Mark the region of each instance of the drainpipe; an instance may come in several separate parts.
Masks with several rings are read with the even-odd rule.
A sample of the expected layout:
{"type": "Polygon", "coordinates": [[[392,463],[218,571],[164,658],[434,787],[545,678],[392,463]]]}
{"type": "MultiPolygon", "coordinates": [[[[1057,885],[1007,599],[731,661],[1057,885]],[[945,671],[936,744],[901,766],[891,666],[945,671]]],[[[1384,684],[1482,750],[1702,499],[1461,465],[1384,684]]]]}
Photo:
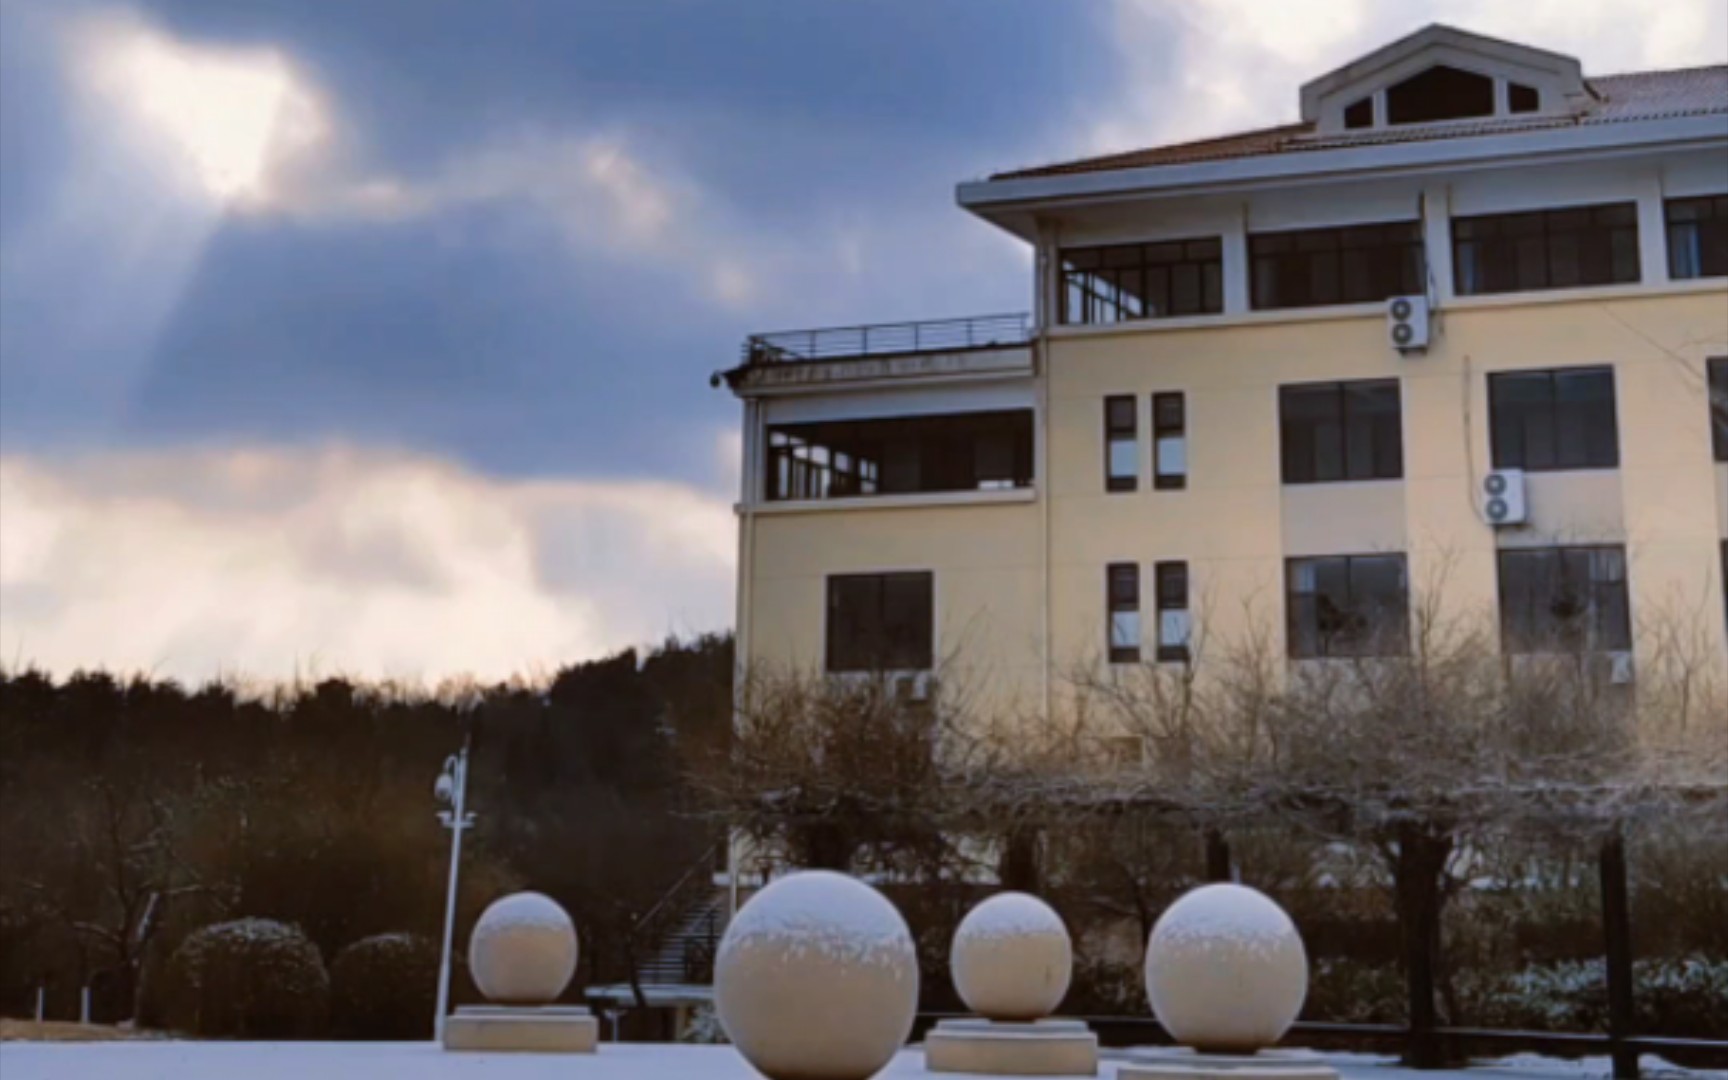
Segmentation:
{"type": "MultiPolygon", "coordinates": [[[[734,729],[742,715],[749,670],[754,554],[755,505],[757,500],[760,453],[759,435],[761,402],[753,397],[745,397],[743,416],[744,435],[741,457],[740,500],[737,510],[739,521],[738,583],[735,609],[733,711],[734,729]]],[[[727,904],[728,926],[737,912],[739,888],[738,844],[736,830],[729,828],[727,847],[727,869],[728,889],[727,904]]]]}

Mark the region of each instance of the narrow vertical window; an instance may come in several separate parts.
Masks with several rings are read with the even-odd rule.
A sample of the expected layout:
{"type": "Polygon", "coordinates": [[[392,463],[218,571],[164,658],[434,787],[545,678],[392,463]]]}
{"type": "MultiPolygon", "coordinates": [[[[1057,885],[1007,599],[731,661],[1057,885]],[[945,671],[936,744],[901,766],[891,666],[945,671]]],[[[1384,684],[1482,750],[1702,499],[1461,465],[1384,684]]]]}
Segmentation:
{"type": "Polygon", "coordinates": [[[1132,563],[1117,563],[1107,566],[1107,591],[1109,658],[1111,663],[1138,663],[1141,658],[1141,638],[1139,566],[1132,563]]]}
{"type": "Polygon", "coordinates": [[[1693,198],[1672,199],[1665,201],[1665,213],[1670,277],[1678,280],[1728,276],[1728,194],[1693,198]]]}
{"type": "Polygon", "coordinates": [[[1112,492],[1127,492],[1136,490],[1138,486],[1139,460],[1136,398],[1124,395],[1105,398],[1105,434],[1106,490],[1112,492]]]}
{"type": "Polygon", "coordinates": [[[1190,659],[1191,618],[1189,604],[1188,566],[1186,562],[1175,561],[1157,563],[1155,568],[1156,602],[1158,617],[1157,659],[1161,661],[1186,661],[1190,659]]]}
{"type": "Polygon", "coordinates": [[[1708,360],[1708,382],[1709,412],[1712,428],[1714,451],[1714,459],[1718,462],[1728,462],[1728,357],[1718,357],[1708,360]]]}
{"type": "Polygon", "coordinates": [[[1154,445],[1154,488],[1161,490],[1185,489],[1187,476],[1187,455],[1184,395],[1180,392],[1157,393],[1152,396],[1152,418],[1154,445]]]}

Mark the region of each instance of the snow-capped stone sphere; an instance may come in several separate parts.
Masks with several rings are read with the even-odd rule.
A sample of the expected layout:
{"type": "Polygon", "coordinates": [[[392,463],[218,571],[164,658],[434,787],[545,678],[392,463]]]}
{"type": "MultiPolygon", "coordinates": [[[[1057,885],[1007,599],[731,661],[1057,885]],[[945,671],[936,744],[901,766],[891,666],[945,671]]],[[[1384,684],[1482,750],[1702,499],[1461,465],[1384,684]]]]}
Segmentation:
{"type": "Polygon", "coordinates": [[[770,884],[743,905],[724,934],[715,963],[715,1001],[720,1022],[740,1054],[769,1080],[865,1080],[884,1068],[910,1035],[917,1005],[919,974],[913,939],[901,914],[880,892],[849,876],[827,871],[795,872],[770,884]]]}
{"type": "Polygon", "coordinates": [[[490,1002],[512,1005],[546,1005],[556,1000],[570,982],[577,964],[578,946],[574,924],[563,908],[551,898],[536,892],[521,892],[501,898],[487,907],[474,927],[469,942],[469,970],[476,985],[490,1002]]]}
{"type": "Polygon", "coordinates": [[[1297,1017],[1306,996],[1308,971],[1305,949],[1295,925],[1280,906],[1260,892],[1237,884],[1214,884],[1194,889],[1177,900],[1157,921],[1149,938],[1145,969],[1147,993],[1155,1015],[1178,1043],[1206,1052],[1251,1053],[1277,1042],[1297,1017]]]}
{"type": "Polygon", "coordinates": [[[1024,893],[1008,892],[988,898],[970,911],[958,927],[951,947],[950,962],[955,988],[969,1009],[991,1021],[1028,1022],[1048,1017],[1059,1006],[1069,987],[1072,973],[1072,941],[1060,916],[1042,900],[1024,893]]]}

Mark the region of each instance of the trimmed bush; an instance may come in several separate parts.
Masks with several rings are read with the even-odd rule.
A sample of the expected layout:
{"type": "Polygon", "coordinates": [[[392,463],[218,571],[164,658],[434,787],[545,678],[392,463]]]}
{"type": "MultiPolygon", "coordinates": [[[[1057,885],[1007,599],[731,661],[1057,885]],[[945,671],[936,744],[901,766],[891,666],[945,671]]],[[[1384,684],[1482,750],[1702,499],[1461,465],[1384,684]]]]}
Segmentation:
{"type": "Polygon", "coordinates": [[[380,1040],[428,1040],[433,1034],[439,959],[436,947],[424,937],[407,933],[388,933],[361,939],[340,950],[331,966],[331,1021],[336,1033],[346,1038],[380,1040]]]}
{"type": "Polygon", "coordinates": [[[188,936],[170,958],[159,992],[163,1016],[169,1028],[202,1037],[289,1039],[314,1037],[324,1032],[329,1001],[329,979],[318,950],[298,928],[270,920],[249,918],[205,927],[188,936]]]}

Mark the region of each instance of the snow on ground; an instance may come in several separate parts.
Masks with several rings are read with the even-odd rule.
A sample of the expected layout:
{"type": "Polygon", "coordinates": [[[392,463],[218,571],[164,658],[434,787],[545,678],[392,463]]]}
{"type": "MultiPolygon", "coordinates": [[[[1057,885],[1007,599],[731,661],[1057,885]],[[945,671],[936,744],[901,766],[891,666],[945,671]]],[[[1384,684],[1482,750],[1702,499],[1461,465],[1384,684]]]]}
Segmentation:
{"type": "MultiPolygon", "coordinates": [[[[9,1042],[0,1045],[0,1076],[7,1080],[208,1080],[388,1080],[605,1080],[756,1080],[756,1075],[730,1047],[651,1044],[604,1044],[596,1055],[446,1054],[431,1043],[314,1043],[150,1042],[83,1044],[9,1042]]],[[[1413,1072],[1390,1065],[1389,1059],[1347,1054],[1327,1056],[1347,1080],[1442,1080],[1446,1077],[1469,1077],[1473,1080],[1582,1080],[1610,1075],[1605,1057],[1568,1062],[1525,1054],[1466,1072],[1413,1072]]],[[[927,1079],[920,1050],[904,1050],[879,1080],[927,1079]]],[[[1657,1059],[1646,1059],[1646,1076],[1708,1075],[1670,1069],[1657,1059]]],[[[1114,1080],[1116,1062],[1106,1062],[1100,1071],[1101,1080],[1114,1080]]]]}

